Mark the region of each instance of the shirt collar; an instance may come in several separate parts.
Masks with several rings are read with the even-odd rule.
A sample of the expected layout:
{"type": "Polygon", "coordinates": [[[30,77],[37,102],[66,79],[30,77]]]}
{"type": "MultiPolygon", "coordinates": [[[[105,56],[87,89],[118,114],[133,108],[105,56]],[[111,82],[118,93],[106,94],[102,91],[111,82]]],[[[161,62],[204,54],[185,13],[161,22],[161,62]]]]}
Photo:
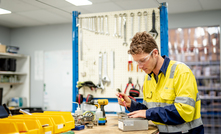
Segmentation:
{"type": "MultiPolygon", "coordinates": [[[[165,54],[164,56],[161,56],[165,59],[164,60],[163,64],[158,74],[162,73],[161,72],[166,76],[166,73],[170,60],[165,54]]],[[[154,72],[150,72],[152,73],[148,74],[151,78],[151,74],[154,72]]]]}

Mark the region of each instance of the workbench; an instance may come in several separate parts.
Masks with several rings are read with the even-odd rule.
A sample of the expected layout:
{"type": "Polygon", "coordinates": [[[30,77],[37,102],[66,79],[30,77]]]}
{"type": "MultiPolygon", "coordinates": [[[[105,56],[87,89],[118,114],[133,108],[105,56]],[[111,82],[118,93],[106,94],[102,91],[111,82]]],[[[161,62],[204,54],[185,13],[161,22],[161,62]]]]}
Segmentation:
{"type": "Polygon", "coordinates": [[[94,124],[93,128],[87,128],[85,125],[85,129],[81,130],[77,131],[79,130],[74,130],[74,133],[77,134],[83,134],[87,133],[96,134],[111,134],[115,133],[120,134],[137,134],[135,133],[144,134],[154,134],[158,133],[158,128],[155,126],[154,125],[151,121],[147,122],[149,123],[148,127],[149,126],[148,130],[140,131],[134,131],[124,132],[118,129],[118,116],[107,116],[107,123],[105,125],[101,125],[95,126],[94,124]]]}

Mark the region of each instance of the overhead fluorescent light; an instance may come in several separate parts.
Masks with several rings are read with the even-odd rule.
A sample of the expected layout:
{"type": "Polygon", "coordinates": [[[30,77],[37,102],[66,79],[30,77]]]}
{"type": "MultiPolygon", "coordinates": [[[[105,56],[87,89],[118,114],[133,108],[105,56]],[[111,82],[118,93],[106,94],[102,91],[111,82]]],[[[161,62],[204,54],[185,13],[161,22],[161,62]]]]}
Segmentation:
{"type": "Polygon", "coordinates": [[[88,0],[65,0],[68,2],[76,6],[78,6],[91,5],[92,3],[92,2],[88,0]]]}
{"type": "Polygon", "coordinates": [[[0,8],[0,14],[10,14],[11,12],[11,11],[0,8]]]}

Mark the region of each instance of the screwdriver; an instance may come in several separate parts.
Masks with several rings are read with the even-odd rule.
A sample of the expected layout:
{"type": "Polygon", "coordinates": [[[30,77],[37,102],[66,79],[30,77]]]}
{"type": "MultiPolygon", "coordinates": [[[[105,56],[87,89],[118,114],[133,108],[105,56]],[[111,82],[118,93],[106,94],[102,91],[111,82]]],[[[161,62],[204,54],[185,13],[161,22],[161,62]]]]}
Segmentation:
{"type": "MultiPolygon", "coordinates": [[[[124,105],[127,110],[128,110],[124,99],[123,98],[121,94],[119,94],[119,96],[124,105]]],[[[117,91],[120,93],[121,91],[118,87],[117,91]]]]}
{"type": "Polygon", "coordinates": [[[122,99],[121,100],[123,103],[126,109],[128,110],[124,99],[123,99],[122,95],[120,95],[118,96],[122,99]]]}

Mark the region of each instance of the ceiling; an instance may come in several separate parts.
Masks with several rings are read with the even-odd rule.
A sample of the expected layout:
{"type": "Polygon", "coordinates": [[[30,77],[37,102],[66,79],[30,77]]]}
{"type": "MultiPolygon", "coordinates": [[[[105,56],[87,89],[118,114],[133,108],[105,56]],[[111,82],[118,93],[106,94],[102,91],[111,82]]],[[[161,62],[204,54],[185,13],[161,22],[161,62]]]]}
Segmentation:
{"type": "Polygon", "coordinates": [[[221,0],[89,0],[94,4],[86,6],[75,6],[69,3],[64,0],[0,0],[0,8],[12,11],[11,14],[0,15],[0,25],[11,28],[26,27],[32,26],[47,25],[53,24],[70,23],[72,22],[72,14],[71,16],[72,11],[76,11],[81,12],[81,14],[95,13],[102,12],[107,12],[124,10],[128,10],[148,8],[158,7],[160,5],[157,3],[168,2],[168,14],[192,12],[211,10],[216,10],[221,9],[221,0]]]}

